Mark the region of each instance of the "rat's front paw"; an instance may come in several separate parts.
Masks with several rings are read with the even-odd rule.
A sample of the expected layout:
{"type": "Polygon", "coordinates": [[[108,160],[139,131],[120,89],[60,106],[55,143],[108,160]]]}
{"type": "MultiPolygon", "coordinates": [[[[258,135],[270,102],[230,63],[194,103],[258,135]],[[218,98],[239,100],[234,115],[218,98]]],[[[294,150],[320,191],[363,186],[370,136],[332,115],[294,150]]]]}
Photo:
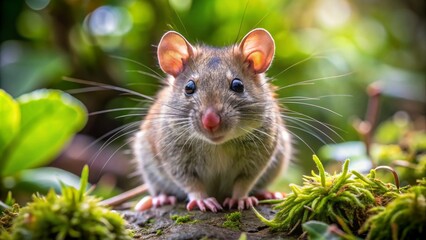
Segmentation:
{"type": "Polygon", "coordinates": [[[226,198],[223,204],[224,207],[228,206],[230,210],[234,205],[238,204],[237,205],[238,210],[242,210],[250,208],[258,205],[258,200],[256,197],[252,196],[247,196],[249,197],[235,198],[226,198]]]}
{"type": "Polygon", "coordinates": [[[279,192],[272,192],[268,191],[264,190],[266,191],[260,191],[254,194],[255,195],[257,199],[261,200],[278,199],[283,199],[285,195],[285,193],[279,192]]]}
{"type": "Polygon", "coordinates": [[[194,199],[190,200],[186,207],[189,212],[197,206],[200,210],[204,212],[208,209],[213,212],[217,212],[218,211],[223,210],[222,207],[214,197],[209,197],[211,198],[198,199],[194,199]]]}
{"type": "Polygon", "coordinates": [[[170,204],[171,205],[175,205],[177,201],[176,197],[175,196],[171,196],[163,194],[161,194],[152,198],[153,206],[154,208],[159,207],[170,204]]]}
{"type": "Polygon", "coordinates": [[[143,211],[151,208],[152,207],[156,208],[159,207],[169,204],[171,205],[175,205],[177,200],[175,196],[169,196],[164,194],[160,194],[160,195],[154,197],[148,196],[146,196],[139,201],[135,206],[135,210],[139,211],[143,211]]]}

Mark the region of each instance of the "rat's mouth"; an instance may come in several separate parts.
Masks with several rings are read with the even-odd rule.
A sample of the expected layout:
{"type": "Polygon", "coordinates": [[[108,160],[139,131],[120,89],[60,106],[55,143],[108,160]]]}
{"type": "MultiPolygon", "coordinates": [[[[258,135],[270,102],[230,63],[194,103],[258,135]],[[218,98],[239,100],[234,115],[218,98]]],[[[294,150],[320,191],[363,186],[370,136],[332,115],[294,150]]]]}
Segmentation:
{"type": "Polygon", "coordinates": [[[224,136],[210,136],[209,139],[214,142],[220,142],[226,137],[224,136]]]}
{"type": "Polygon", "coordinates": [[[224,143],[226,141],[225,138],[226,138],[225,135],[218,135],[204,134],[206,140],[212,144],[215,144],[216,145],[224,143]]]}

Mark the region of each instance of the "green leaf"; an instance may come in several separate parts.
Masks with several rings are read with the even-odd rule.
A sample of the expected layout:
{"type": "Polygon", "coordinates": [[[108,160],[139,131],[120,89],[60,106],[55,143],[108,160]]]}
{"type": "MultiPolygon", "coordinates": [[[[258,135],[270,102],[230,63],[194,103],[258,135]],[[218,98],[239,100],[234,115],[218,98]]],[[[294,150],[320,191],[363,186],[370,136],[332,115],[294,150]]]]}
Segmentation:
{"type": "Polygon", "coordinates": [[[308,237],[309,239],[320,240],[339,240],[343,239],[343,238],[337,235],[330,229],[334,226],[330,226],[323,222],[313,220],[302,224],[303,229],[308,233],[308,237]]]}
{"type": "Polygon", "coordinates": [[[44,90],[39,90],[23,95],[17,99],[21,113],[21,119],[19,133],[15,135],[12,144],[8,147],[6,157],[5,155],[1,175],[12,175],[23,169],[38,166],[46,163],[53,159],[76,132],[82,129],[87,119],[87,114],[83,105],[77,100],[71,96],[58,90],[44,90]]]}
{"type": "Polygon", "coordinates": [[[38,192],[42,194],[46,194],[50,189],[54,189],[57,193],[61,193],[61,188],[60,181],[66,185],[78,189],[79,187],[80,178],[76,175],[72,173],[58,168],[48,167],[42,167],[40,168],[27,169],[20,172],[19,176],[14,178],[15,184],[15,188],[18,189],[30,192],[38,192]]]}
{"type": "Polygon", "coordinates": [[[3,152],[16,134],[19,130],[20,116],[20,112],[18,103],[10,96],[4,90],[0,89],[0,114],[1,118],[0,133],[0,156],[4,156],[3,152]]]}

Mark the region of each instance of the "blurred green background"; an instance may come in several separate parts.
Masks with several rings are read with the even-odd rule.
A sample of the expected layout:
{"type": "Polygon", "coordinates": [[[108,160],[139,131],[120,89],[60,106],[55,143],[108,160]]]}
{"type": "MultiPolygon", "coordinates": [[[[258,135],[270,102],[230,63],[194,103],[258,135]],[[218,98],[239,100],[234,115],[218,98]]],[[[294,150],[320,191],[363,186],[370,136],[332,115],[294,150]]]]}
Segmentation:
{"type": "MultiPolygon", "coordinates": [[[[422,0],[389,0],[361,1],[333,0],[240,0],[236,1],[222,0],[201,1],[189,0],[26,0],[2,1],[1,56],[1,88],[14,97],[41,88],[53,88],[68,91],[83,102],[90,112],[95,112],[110,109],[137,107],[141,105],[140,100],[121,92],[101,89],[63,80],[64,76],[121,87],[153,96],[160,86],[159,80],[140,72],[162,74],[156,61],[156,45],[167,30],[175,30],[181,33],[192,43],[204,43],[217,46],[234,44],[249,31],[256,27],[266,28],[276,40],[276,56],[267,76],[274,78],[274,84],[283,88],[278,92],[288,110],[304,114],[287,113],[292,116],[305,118],[304,123],[289,121],[289,128],[295,135],[296,158],[285,181],[299,183],[301,174],[312,169],[311,155],[326,143],[356,141],[361,138],[352,125],[356,118],[364,119],[368,100],[366,89],[372,83],[380,88],[382,92],[379,122],[389,118],[397,112],[402,111],[420,128],[424,129],[425,101],[426,26],[425,17],[426,2],[422,0]],[[332,124],[331,130],[318,122],[332,124]]],[[[121,189],[128,189],[137,185],[128,144],[135,127],[126,128],[108,140],[105,134],[126,124],[139,120],[139,116],[125,116],[134,112],[125,110],[93,115],[85,128],[50,165],[78,175],[86,162],[91,166],[91,181],[106,189],[106,195],[116,193],[116,185],[121,189]]],[[[2,184],[3,190],[17,188],[13,183],[2,184]]],[[[37,191],[32,185],[29,190],[37,191]]],[[[27,181],[37,181],[35,177],[27,181]]]]}

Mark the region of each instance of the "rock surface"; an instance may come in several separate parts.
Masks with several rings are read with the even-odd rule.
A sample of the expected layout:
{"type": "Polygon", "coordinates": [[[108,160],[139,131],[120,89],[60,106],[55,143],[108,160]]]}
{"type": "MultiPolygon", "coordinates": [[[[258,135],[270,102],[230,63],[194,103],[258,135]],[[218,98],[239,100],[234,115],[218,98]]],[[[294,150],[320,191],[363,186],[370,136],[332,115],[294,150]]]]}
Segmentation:
{"type": "MultiPolygon", "coordinates": [[[[128,228],[133,230],[134,234],[134,239],[225,239],[239,239],[244,232],[249,240],[264,239],[289,239],[289,237],[282,233],[273,232],[257,218],[252,210],[248,210],[242,211],[240,221],[237,221],[237,227],[224,227],[223,225],[230,213],[236,212],[238,210],[228,210],[217,213],[203,212],[196,210],[188,212],[183,204],[174,207],[167,206],[142,212],[128,211],[122,211],[121,213],[128,223],[128,228]],[[177,223],[183,220],[183,223],[177,223]]],[[[262,205],[256,208],[265,218],[270,219],[274,216],[275,212],[270,206],[262,205]]]]}

